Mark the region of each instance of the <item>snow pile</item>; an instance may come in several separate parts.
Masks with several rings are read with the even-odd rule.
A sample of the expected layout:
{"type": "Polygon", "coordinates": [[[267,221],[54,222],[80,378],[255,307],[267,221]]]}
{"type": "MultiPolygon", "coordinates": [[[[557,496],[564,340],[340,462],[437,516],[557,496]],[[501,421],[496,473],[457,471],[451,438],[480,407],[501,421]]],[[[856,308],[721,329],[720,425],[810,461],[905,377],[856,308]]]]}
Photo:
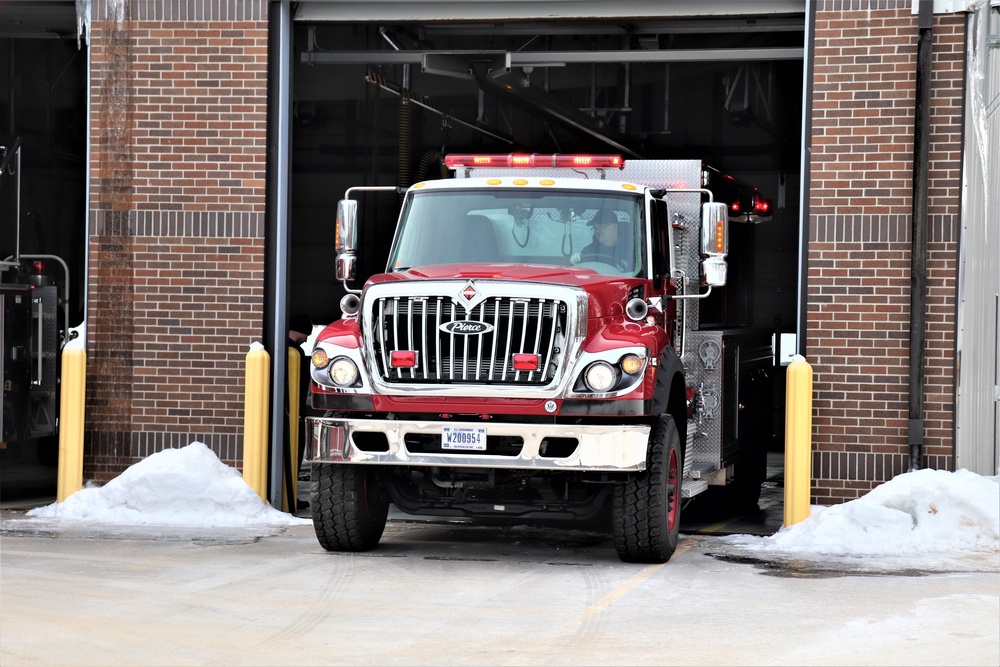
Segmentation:
{"type": "Polygon", "coordinates": [[[812,550],[831,553],[899,554],[948,550],[997,550],[1000,543],[1000,487],[995,478],[986,478],[964,470],[953,473],[936,470],[921,470],[897,476],[861,498],[825,509],[812,519],[790,526],[773,536],[773,546],[790,550],[812,550]]]}
{"type": "Polygon", "coordinates": [[[773,536],[760,538],[740,535],[727,538],[728,542],[750,550],[797,556],[915,557],[923,566],[931,555],[973,555],[1000,570],[1000,477],[984,477],[965,470],[954,472],[924,469],[899,475],[864,496],[840,505],[812,507],[811,516],[803,521],[783,528],[773,536]]]}
{"type": "Polygon", "coordinates": [[[205,444],[196,441],[182,448],[160,451],[133,465],[103,486],[84,488],[68,497],[65,501],[34,509],[27,513],[28,517],[81,520],[120,525],[156,525],[222,527],[301,524],[310,522],[279,511],[263,501],[245,481],[237,470],[224,464],[205,444]]]}

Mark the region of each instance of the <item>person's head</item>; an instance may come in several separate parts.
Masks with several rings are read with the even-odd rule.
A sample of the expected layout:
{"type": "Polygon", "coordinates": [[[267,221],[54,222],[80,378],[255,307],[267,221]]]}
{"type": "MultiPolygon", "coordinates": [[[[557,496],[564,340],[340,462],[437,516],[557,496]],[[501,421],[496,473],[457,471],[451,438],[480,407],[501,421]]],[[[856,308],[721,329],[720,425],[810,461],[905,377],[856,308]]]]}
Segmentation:
{"type": "Polygon", "coordinates": [[[617,244],[618,238],[618,230],[619,224],[618,219],[614,212],[607,210],[601,210],[588,222],[594,231],[594,240],[603,246],[611,248],[617,244]]]}
{"type": "Polygon", "coordinates": [[[305,342],[312,331],[312,322],[310,317],[305,314],[297,314],[291,320],[289,326],[288,338],[297,344],[305,342]]]}

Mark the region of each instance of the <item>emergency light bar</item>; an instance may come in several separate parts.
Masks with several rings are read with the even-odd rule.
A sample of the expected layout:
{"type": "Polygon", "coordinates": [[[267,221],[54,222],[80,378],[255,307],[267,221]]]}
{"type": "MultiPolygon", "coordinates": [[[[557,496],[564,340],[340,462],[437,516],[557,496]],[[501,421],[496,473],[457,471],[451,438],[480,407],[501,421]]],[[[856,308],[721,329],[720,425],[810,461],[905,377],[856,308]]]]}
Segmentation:
{"type": "Polygon", "coordinates": [[[445,156],[445,165],[450,168],[469,167],[500,167],[509,168],[513,167],[532,168],[612,168],[623,169],[625,160],[619,155],[521,154],[454,154],[445,156]]]}

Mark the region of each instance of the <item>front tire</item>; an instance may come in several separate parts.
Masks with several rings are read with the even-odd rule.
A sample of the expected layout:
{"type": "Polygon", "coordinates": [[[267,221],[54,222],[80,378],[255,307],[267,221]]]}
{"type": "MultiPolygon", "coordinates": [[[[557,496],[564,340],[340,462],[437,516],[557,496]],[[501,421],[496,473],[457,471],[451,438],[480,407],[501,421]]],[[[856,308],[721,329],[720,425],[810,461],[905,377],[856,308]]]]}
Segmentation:
{"type": "Polygon", "coordinates": [[[311,466],[311,480],[310,499],[314,529],[320,545],[328,551],[367,551],[376,547],[380,540],[386,524],[389,501],[380,479],[381,475],[377,468],[372,466],[349,464],[330,464],[314,462],[311,466]]]}
{"type": "Polygon", "coordinates": [[[621,561],[639,563],[664,563],[670,559],[678,545],[681,507],[681,459],[679,433],[671,416],[665,413],[658,418],[650,433],[646,470],[630,477],[626,483],[615,488],[612,524],[615,545],[621,561]]]}

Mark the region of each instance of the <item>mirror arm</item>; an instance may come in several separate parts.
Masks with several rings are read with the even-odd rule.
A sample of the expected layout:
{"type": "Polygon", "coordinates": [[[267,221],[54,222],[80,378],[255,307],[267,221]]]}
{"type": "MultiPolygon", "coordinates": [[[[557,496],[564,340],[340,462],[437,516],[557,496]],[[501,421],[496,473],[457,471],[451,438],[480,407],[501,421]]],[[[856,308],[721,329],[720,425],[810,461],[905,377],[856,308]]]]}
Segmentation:
{"type": "Polygon", "coordinates": [[[351,192],[377,192],[381,191],[385,192],[392,191],[398,194],[403,194],[406,192],[407,188],[399,186],[354,186],[347,189],[345,193],[344,199],[352,199],[351,192]]]}
{"type": "Polygon", "coordinates": [[[668,298],[677,300],[688,299],[702,299],[708,297],[712,292],[712,286],[708,286],[706,292],[697,294],[685,295],[669,295],[665,298],[668,298]]]}

